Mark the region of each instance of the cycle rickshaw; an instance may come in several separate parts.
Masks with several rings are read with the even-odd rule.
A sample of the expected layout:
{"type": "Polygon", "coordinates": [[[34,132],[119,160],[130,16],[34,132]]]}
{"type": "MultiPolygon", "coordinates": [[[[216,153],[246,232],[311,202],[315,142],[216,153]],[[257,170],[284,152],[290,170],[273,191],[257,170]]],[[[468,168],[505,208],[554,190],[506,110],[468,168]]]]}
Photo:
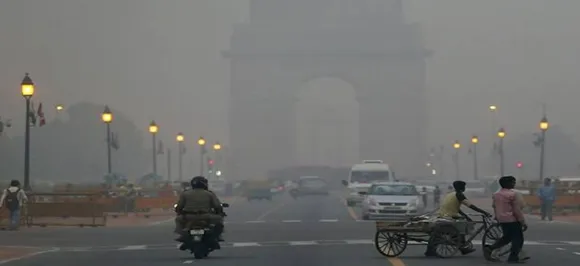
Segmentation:
{"type": "MultiPolygon", "coordinates": [[[[427,245],[428,242],[432,245],[436,255],[441,258],[448,258],[456,255],[459,250],[464,247],[473,248],[473,241],[480,233],[484,233],[482,237],[482,245],[490,245],[501,238],[502,234],[501,227],[494,221],[490,218],[483,215],[471,215],[471,217],[480,216],[481,218],[478,222],[471,219],[451,219],[439,218],[435,216],[430,217],[430,214],[410,218],[405,221],[377,221],[374,241],[376,250],[385,257],[397,257],[403,253],[411,241],[417,243],[427,245]]],[[[503,247],[500,255],[505,255],[505,247],[503,247]]]]}

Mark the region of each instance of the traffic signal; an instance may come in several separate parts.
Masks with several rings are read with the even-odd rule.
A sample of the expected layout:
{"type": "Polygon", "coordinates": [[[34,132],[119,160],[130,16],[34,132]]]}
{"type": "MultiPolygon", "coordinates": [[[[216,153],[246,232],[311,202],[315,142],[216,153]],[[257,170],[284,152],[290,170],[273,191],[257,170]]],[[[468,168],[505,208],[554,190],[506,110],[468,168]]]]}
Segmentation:
{"type": "Polygon", "coordinates": [[[516,165],[517,168],[522,168],[523,167],[523,163],[521,162],[517,162],[516,165]]]}
{"type": "Polygon", "coordinates": [[[213,169],[214,161],[212,159],[208,159],[207,161],[208,167],[209,172],[211,173],[213,169]]]}

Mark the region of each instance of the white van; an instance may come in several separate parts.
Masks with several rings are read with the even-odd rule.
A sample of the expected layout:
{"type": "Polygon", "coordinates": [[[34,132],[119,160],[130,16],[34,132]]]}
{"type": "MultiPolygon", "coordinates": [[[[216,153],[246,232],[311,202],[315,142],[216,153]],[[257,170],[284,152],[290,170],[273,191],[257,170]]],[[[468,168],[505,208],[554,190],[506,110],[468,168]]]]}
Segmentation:
{"type": "Polygon", "coordinates": [[[361,203],[365,197],[359,193],[362,192],[367,192],[373,182],[395,182],[395,177],[389,166],[382,161],[378,160],[366,160],[361,164],[355,164],[351,169],[348,180],[343,180],[343,185],[347,187],[348,191],[346,197],[346,202],[348,206],[354,206],[361,203]]]}

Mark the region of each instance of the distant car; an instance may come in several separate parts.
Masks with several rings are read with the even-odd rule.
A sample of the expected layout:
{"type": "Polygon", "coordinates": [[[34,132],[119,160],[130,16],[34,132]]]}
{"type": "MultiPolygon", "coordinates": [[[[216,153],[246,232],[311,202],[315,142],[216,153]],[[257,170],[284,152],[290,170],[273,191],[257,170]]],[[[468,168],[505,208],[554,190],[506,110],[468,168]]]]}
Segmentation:
{"type": "Polygon", "coordinates": [[[372,185],[367,192],[359,192],[365,197],[361,205],[362,213],[362,220],[396,219],[419,215],[423,214],[425,210],[420,193],[417,191],[416,186],[410,183],[396,182],[377,182],[372,185]]]}
{"type": "Polygon", "coordinates": [[[299,196],[314,195],[329,195],[329,190],[328,185],[322,178],[315,176],[304,176],[299,179],[297,188],[295,188],[290,191],[291,195],[295,197],[299,196]]]}

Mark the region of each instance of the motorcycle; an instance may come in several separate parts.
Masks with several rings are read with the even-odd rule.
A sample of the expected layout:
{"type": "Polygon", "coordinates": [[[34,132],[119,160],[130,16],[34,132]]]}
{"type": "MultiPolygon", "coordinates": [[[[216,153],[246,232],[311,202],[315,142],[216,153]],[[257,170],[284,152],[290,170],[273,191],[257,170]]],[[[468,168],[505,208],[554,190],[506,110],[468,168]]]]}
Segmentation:
{"type": "MultiPolygon", "coordinates": [[[[206,221],[201,221],[197,223],[188,223],[187,225],[188,231],[187,238],[180,247],[181,250],[190,250],[191,253],[194,254],[195,259],[202,259],[208,256],[210,252],[221,248],[219,244],[218,236],[215,234],[214,225],[209,223],[206,221]]],[[[229,204],[225,203],[221,203],[223,208],[228,208],[229,204]]],[[[174,208],[176,208],[178,204],[174,204],[174,208]]]]}

